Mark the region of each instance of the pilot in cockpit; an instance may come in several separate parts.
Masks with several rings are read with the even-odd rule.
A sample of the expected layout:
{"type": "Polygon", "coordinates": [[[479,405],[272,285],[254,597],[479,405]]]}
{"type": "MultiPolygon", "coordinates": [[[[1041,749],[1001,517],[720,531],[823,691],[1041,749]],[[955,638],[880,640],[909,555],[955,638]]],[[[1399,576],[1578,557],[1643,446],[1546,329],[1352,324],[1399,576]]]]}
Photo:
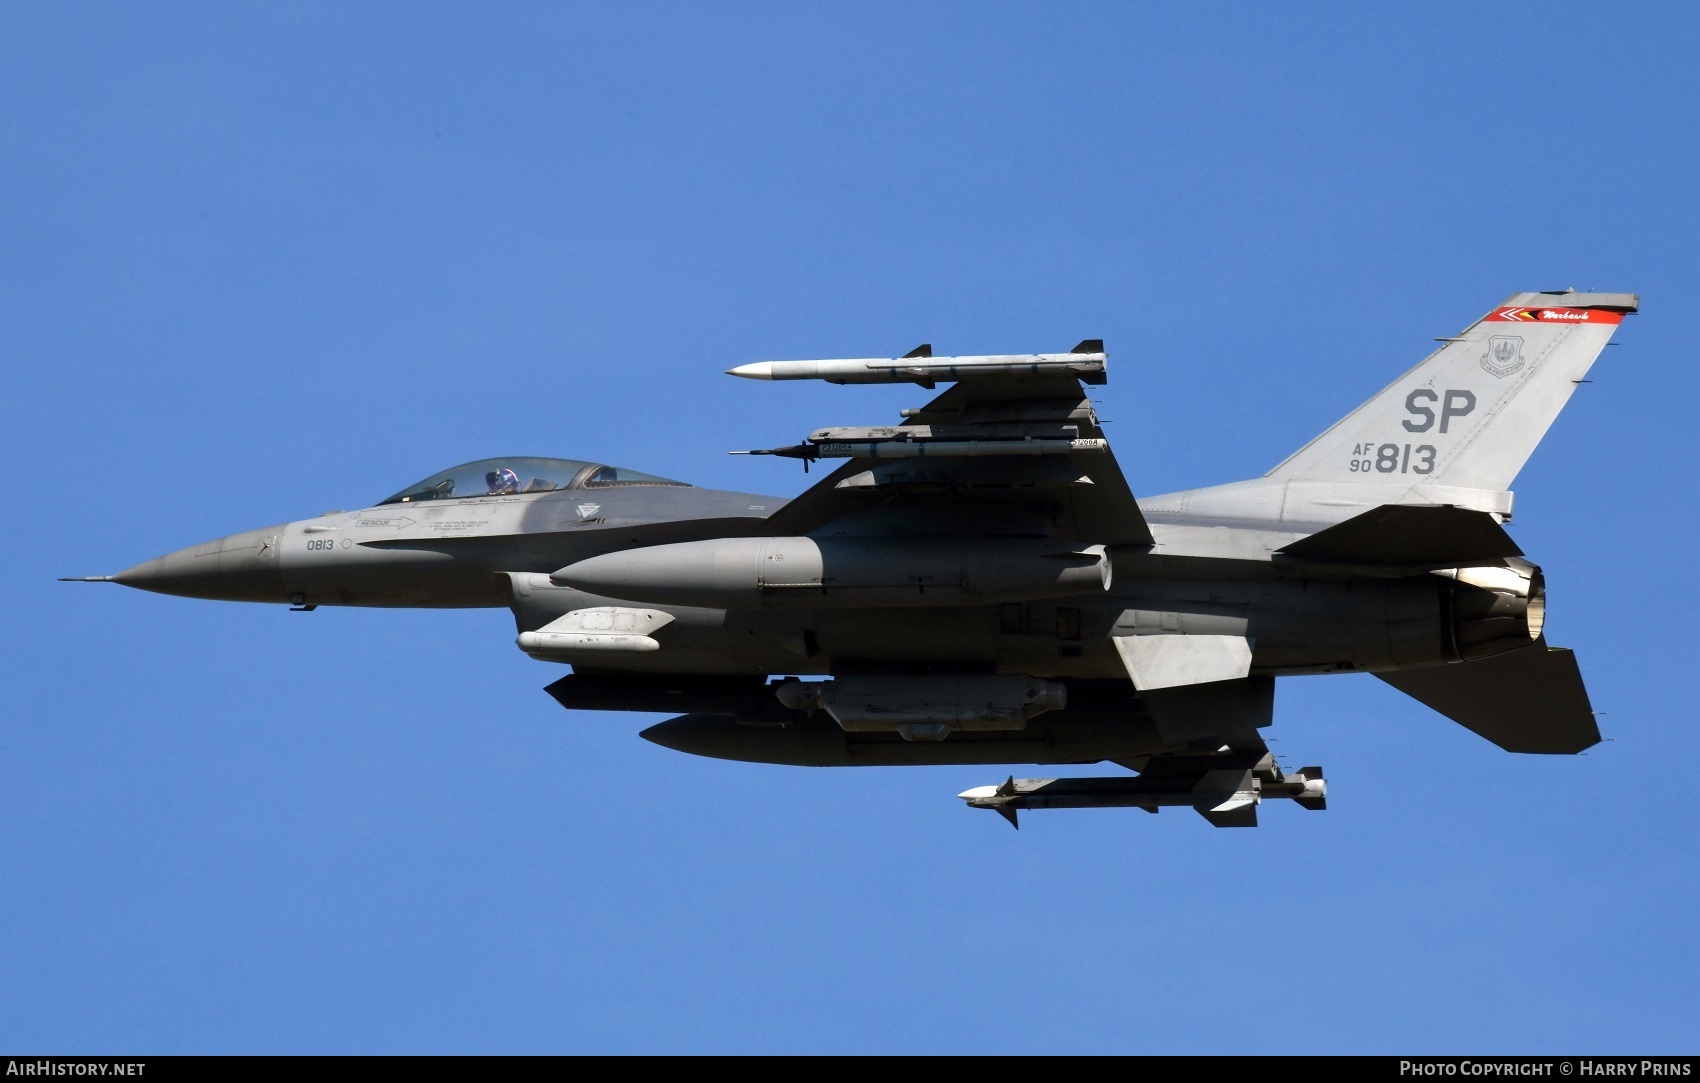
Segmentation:
{"type": "Polygon", "coordinates": [[[485,478],[489,495],[509,495],[519,493],[519,479],[515,471],[507,467],[500,467],[486,473],[485,478]]]}

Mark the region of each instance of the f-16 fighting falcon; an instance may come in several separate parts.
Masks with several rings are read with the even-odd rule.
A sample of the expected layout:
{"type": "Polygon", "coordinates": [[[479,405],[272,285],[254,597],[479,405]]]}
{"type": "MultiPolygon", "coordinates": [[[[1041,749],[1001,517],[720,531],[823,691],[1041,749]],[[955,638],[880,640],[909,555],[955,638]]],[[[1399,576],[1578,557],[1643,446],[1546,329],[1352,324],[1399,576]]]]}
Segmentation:
{"type": "Polygon", "coordinates": [[[1018,825],[1018,809],[1191,806],[1216,826],[1254,826],[1260,802],[1283,797],[1308,810],[1326,805],[1322,769],[1278,765],[1259,732],[1271,725],[1277,676],[1366,671],[1510,752],[1575,754],[1601,739],[1573,652],[1546,644],[1544,576],[1507,534],[1514,478],[1638,298],[1630,293],[1516,293],[1262,477],[1135,500],[1082,386],[1107,382],[1107,352],[1097,339],[1058,354],[934,357],[925,345],[900,358],[756,362],[729,370],[747,379],[952,385],[892,425],[821,428],[796,445],[751,452],[838,465],[795,499],[702,489],[617,466],[558,458],[508,457],[465,464],[430,476],[369,508],[248,531],[181,550],[96,580],[189,597],[316,606],[510,607],[524,654],[573,669],[546,689],[565,709],[672,714],[641,734],[659,745],[704,756],[806,766],[1117,763],[1133,775],[1005,780],[959,796],[1018,825]]]}

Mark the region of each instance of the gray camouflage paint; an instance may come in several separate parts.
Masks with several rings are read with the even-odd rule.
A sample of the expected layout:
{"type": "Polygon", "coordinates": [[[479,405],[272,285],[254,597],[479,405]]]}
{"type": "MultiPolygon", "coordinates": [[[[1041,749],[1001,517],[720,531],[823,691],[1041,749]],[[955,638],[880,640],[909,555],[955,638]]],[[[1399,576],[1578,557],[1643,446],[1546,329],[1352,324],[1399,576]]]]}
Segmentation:
{"type": "MultiPolygon", "coordinates": [[[[1573,752],[1580,724],[1545,748],[1532,722],[1508,737],[1458,704],[1452,685],[1485,667],[1459,657],[1458,579],[1436,574],[1437,562],[1296,558],[1281,550],[1385,505],[1463,509],[1502,523],[1513,513],[1511,481],[1636,300],[1631,294],[1516,294],[1260,479],[1133,500],[1111,455],[1090,450],[1104,436],[1073,375],[965,379],[899,427],[819,431],[817,438],[921,433],[958,442],[1070,434],[1084,450],[1064,456],[949,460],[939,466],[852,460],[796,500],[683,486],[637,485],[384,505],[249,531],[177,551],[109,578],[124,585],[184,596],[316,606],[511,607],[520,632],[535,631],[571,611],[635,603],[575,589],[550,575],[593,557],[703,539],[797,535],[849,537],[950,535],[971,548],[979,537],[1010,533],[1106,545],[1113,572],[1109,590],[1091,596],[1001,598],[981,605],[715,608],[642,602],[674,618],[655,634],[658,651],[551,651],[578,674],[550,688],[564,704],[609,706],[657,709],[623,673],[676,678],[682,716],[645,734],[687,752],[794,763],[1127,762],[1222,742],[1261,751],[1256,729],[1271,722],[1272,676],[1347,671],[1399,674],[1398,686],[1508,747],[1573,752]],[[767,675],[924,674],[1014,673],[1069,682],[1070,707],[1037,717],[1019,734],[956,734],[933,743],[842,731],[817,712],[781,712],[759,686],[767,675]],[[1245,638],[1253,648],[1249,674],[1189,688],[1142,692],[1131,687],[1117,638],[1149,635],[1245,638]],[[972,493],[980,482],[1018,483],[1030,497],[874,499],[882,493],[928,492],[926,470],[937,470],[934,488],[972,493]],[[739,707],[727,708],[719,679],[745,681],[739,707]]],[[[1535,621],[1526,653],[1547,651],[1535,621]]]]}

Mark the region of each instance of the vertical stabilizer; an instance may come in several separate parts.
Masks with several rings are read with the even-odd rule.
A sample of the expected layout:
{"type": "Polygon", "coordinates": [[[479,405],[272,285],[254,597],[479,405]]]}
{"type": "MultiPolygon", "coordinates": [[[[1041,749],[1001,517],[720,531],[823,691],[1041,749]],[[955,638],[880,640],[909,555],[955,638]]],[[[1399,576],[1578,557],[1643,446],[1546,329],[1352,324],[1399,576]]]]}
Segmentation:
{"type": "Polygon", "coordinates": [[[1270,472],[1268,478],[1303,482],[1425,484],[1483,490],[1506,490],[1626,315],[1638,311],[1636,294],[1566,293],[1517,293],[1437,350],[1379,394],[1324,432],[1270,472]]]}

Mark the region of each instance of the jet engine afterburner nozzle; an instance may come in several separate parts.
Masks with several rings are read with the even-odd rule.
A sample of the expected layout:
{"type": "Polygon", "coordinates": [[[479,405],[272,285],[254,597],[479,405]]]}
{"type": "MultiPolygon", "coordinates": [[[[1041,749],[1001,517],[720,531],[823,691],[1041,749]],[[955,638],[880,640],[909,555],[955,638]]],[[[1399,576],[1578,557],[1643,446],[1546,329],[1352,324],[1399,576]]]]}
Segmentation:
{"type": "Polygon", "coordinates": [[[1541,637],[1546,613],[1544,577],[1537,565],[1512,557],[1502,566],[1467,567],[1439,570],[1436,574],[1455,580],[1447,592],[1452,653],[1460,661],[1489,657],[1529,645],[1541,637]]]}

